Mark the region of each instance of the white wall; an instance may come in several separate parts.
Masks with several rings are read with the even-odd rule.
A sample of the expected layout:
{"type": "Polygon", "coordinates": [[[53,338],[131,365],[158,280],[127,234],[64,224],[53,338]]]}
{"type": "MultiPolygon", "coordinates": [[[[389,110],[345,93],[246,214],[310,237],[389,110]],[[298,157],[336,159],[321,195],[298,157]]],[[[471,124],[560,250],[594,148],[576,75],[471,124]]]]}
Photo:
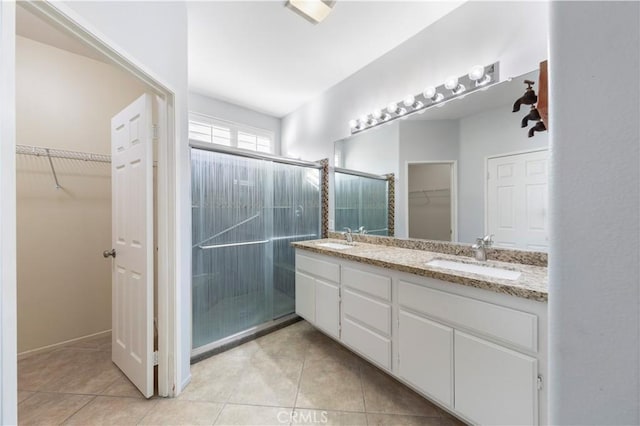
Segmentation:
{"type": "Polygon", "coordinates": [[[468,2],[404,43],[328,90],[323,95],[283,118],[282,127],[282,154],[293,152],[308,160],[328,157],[333,159],[333,142],[350,135],[348,121],[374,109],[384,106],[389,102],[403,99],[406,95],[420,92],[428,84],[439,84],[450,74],[462,75],[474,64],[487,64],[500,61],[502,79],[509,76],[517,76],[537,68],[540,61],[547,58],[548,6],[547,2],[468,2]]]}
{"type": "Polygon", "coordinates": [[[396,186],[396,236],[400,238],[408,238],[407,207],[409,203],[407,196],[407,186],[408,180],[406,167],[408,161],[454,161],[459,159],[459,125],[458,120],[437,120],[431,121],[427,120],[421,121],[406,120],[400,122],[400,145],[398,182],[396,186]]]}
{"type": "Polygon", "coordinates": [[[399,122],[393,122],[386,125],[384,125],[372,131],[365,131],[337,144],[341,161],[340,167],[366,172],[379,175],[393,173],[398,174],[399,122]],[[385,155],[380,155],[380,153],[385,153],[385,155]]]}
{"type": "Polygon", "coordinates": [[[636,2],[553,2],[551,8],[550,60],[551,181],[551,238],[549,271],[550,377],[548,383],[550,394],[550,424],[613,425],[640,424],[639,352],[640,210],[639,124],[640,110],[640,4],[636,2]]]}
{"type": "Polygon", "coordinates": [[[507,105],[463,118],[459,120],[460,130],[460,156],[458,173],[459,177],[458,205],[459,241],[471,243],[485,234],[485,189],[486,185],[485,174],[486,157],[529,150],[544,148],[548,146],[548,132],[538,132],[531,139],[527,136],[528,128],[522,128],[520,123],[523,116],[527,114],[529,106],[525,106],[519,113],[511,113],[511,105],[507,105]]]}
{"type": "MultiPolygon", "coordinates": [[[[62,189],[55,190],[48,160],[20,154],[17,158],[18,352],[32,350],[111,329],[111,264],[101,257],[101,252],[111,246],[111,177],[110,164],[61,159],[53,160],[62,189]]],[[[16,55],[16,111],[18,144],[95,153],[110,154],[110,118],[145,92],[145,86],[113,66],[18,36],[16,55]]]]}
{"type": "Polygon", "coordinates": [[[280,155],[281,135],[281,119],[265,114],[237,105],[209,97],[197,93],[189,92],[189,111],[213,117],[270,131],[274,133],[275,154],[280,155]]]}
{"type": "Polygon", "coordinates": [[[181,2],[143,1],[136,2],[114,1],[78,2],[69,1],[52,4],[81,24],[92,29],[109,45],[132,60],[167,87],[175,94],[175,135],[176,141],[175,152],[176,158],[175,169],[170,171],[172,178],[176,183],[169,196],[176,215],[176,229],[169,229],[170,241],[175,243],[175,252],[176,276],[170,279],[178,287],[175,296],[177,304],[174,308],[170,306],[170,322],[175,324],[180,330],[179,350],[170,361],[176,372],[177,383],[171,385],[178,394],[190,378],[191,324],[191,280],[190,276],[191,262],[190,238],[191,232],[190,177],[187,116],[188,109],[187,38],[187,19],[186,4],[181,2]]]}
{"type": "Polygon", "coordinates": [[[15,201],[15,9],[15,2],[0,2],[0,141],[0,222],[0,293],[0,424],[17,424],[17,393],[16,296],[16,224],[15,201]]]}

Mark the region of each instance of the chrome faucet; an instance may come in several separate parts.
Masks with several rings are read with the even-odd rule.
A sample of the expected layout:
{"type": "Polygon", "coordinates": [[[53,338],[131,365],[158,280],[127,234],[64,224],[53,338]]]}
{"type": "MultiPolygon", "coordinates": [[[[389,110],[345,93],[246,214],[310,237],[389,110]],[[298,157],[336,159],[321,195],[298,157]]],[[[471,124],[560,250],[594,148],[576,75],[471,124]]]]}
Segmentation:
{"type": "Polygon", "coordinates": [[[347,243],[351,243],[353,242],[353,238],[352,231],[349,227],[345,227],[344,229],[345,231],[344,233],[347,243]]]}
{"type": "Polygon", "coordinates": [[[476,243],[471,247],[474,251],[475,259],[481,261],[486,261],[486,249],[491,247],[493,243],[493,235],[487,235],[483,237],[476,239],[476,243]]]}
{"type": "Polygon", "coordinates": [[[367,233],[367,232],[364,226],[360,226],[358,230],[359,234],[363,235],[367,233]]]}

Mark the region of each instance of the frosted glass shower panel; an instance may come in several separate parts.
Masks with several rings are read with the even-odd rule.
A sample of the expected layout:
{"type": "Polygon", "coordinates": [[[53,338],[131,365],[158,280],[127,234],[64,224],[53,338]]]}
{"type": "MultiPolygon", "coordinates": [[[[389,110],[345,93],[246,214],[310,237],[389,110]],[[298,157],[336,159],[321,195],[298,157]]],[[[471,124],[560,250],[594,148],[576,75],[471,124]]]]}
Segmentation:
{"type": "Polygon", "coordinates": [[[230,336],[294,311],[293,274],[293,250],[289,244],[303,234],[309,239],[317,237],[319,229],[319,189],[303,180],[308,170],[318,174],[317,170],[227,154],[192,149],[192,259],[193,347],[197,348],[230,336]]]}

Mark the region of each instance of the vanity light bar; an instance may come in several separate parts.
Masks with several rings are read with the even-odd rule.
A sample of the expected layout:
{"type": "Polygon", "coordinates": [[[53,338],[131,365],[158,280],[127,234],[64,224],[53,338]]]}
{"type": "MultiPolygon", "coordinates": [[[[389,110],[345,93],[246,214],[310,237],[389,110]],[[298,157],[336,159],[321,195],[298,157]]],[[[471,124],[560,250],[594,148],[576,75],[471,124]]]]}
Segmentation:
{"type": "Polygon", "coordinates": [[[468,73],[460,77],[452,76],[447,78],[443,84],[437,87],[431,86],[426,87],[422,93],[415,95],[408,95],[403,100],[396,102],[391,102],[383,109],[375,109],[372,113],[363,115],[359,118],[350,120],[349,124],[352,135],[399,118],[405,118],[415,113],[420,113],[434,106],[439,106],[450,100],[463,96],[474,91],[483,89],[499,82],[499,61],[488,66],[477,65],[471,68],[468,73]]]}

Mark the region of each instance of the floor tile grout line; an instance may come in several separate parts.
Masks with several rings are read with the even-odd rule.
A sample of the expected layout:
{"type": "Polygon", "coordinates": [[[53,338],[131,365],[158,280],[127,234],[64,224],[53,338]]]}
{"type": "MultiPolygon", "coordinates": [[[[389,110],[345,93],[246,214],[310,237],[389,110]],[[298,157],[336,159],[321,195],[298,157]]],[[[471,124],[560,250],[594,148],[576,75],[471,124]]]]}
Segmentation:
{"type": "Polygon", "coordinates": [[[369,420],[368,421],[367,407],[365,393],[363,379],[363,365],[362,363],[358,363],[358,367],[360,384],[361,388],[363,403],[363,407],[365,414],[365,421],[367,426],[368,426],[369,420]]]}
{"type": "Polygon", "coordinates": [[[145,399],[145,403],[146,402],[154,401],[153,402],[152,404],[147,404],[150,406],[147,410],[139,419],[135,424],[138,425],[145,419],[158,404],[159,399],[155,399],[151,398],[149,399],[145,399]]]}
{"type": "Polygon", "coordinates": [[[300,375],[296,392],[296,396],[294,400],[294,403],[292,413],[294,412],[297,407],[298,399],[303,376],[307,358],[307,354],[310,348],[310,345],[305,351],[301,368],[300,375]]]}
{"type": "MultiPolygon", "coordinates": [[[[57,391],[35,390],[21,390],[27,392],[48,394],[65,395],[87,396],[96,397],[121,398],[135,399],[137,400],[146,399],[141,396],[112,395],[103,394],[99,393],[85,393],[69,392],[57,391]]],[[[31,398],[31,396],[28,398],[27,399],[31,398]]]]}
{"type": "MultiPolygon", "coordinates": [[[[89,399],[86,403],[81,406],[71,414],[64,419],[60,424],[61,425],[63,425],[64,424],[74,416],[81,410],[94,401],[97,397],[98,396],[93,396],[93,397],[89,399]]],[[[91,396],[89,395],[83,395],[86,396],[91,396]]]]}
{"type": "Polygon", "coordinates": [[[212,426],[215,425],[222,414],[227,405],[227,403],[223,403],[222,406],[222,407],[216,416],[213,421],[212,426]]]}

